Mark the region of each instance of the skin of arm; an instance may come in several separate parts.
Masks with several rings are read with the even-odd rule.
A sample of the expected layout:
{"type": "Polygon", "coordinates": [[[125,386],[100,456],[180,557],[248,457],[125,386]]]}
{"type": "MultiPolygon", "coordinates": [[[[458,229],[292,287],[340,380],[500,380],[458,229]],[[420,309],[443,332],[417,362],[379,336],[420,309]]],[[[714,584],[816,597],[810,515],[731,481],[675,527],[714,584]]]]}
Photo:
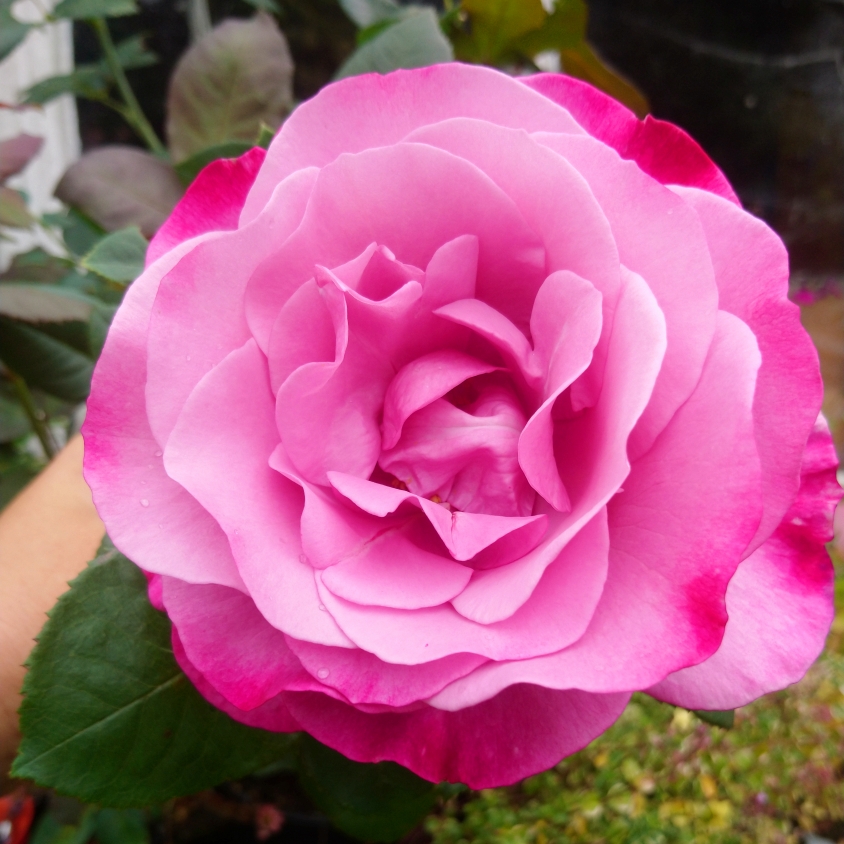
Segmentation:
{"type": "Polygon", "coordinates": [[[0,514],[0,794],[9,787],[7,776],[19,739],[17,711],[21,701],[20,689],[25,673],[23,665],[46,618],[46,613],[95,553],[104,535],[104,528],[94,508],[90,492],[82,477],[83,441],[77,435],[55,458],[0,514]]]}

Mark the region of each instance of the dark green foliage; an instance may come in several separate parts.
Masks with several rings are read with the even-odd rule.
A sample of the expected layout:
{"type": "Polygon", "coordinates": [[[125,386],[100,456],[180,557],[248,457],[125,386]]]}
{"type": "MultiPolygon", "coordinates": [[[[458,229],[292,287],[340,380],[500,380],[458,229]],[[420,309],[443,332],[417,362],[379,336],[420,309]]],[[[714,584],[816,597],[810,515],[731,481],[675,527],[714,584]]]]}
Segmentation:
{"type": "Polygon", "coordinates": [[[387,842],[396,840],[415,827],[432,808],[436,797],[436,786],[395,763],[362,764],[350,760],[339,753],[317,742],[309,736],[302,735],[299,756],[300,781],[308,794],[342,831],[366,841],[387,842]]]}
{"type": "Polygon", "coordinates": [[[292,737],[253,729],[237,723],[202,699],[184,675],[172,656],[169,621],[148,603],[144,574],[121,555],[114,555],[110,560],[84,570],[58,602],[41,633],[30,659],[20,714],[23,739],[12,773],[87,801],[114,807],[145,806],[249,774],[286,753],[292,737]]]}

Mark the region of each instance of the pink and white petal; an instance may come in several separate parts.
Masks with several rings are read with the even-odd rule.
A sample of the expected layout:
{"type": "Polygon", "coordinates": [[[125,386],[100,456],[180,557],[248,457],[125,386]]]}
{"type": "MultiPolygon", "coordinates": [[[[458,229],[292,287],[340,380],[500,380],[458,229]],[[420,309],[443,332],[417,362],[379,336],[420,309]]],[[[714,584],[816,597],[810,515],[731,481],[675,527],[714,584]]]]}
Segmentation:
{"type": "Polygon", "coordinates": [[[342,649],[313,644],[288,637],[288,644],[306,670],[323,684],[333,687],[352,704],[378,704],[391,707],[403,707],[412,705],[434,694],[450,682],[471,672],[486,660],[482,657],[470,654],[458,654],[417,666],[397,665],[383,662],[373,655],[359,649],[342,649]]]}
{"type": "MultiPolygon", "coordinates": [[[[144,392],[146,377],[146,347],[149,318],[160,280],[197,242],[179,245],[143,273],[129,289],[113,321],[103,351],[95,369],[82,432],[85,440],[84,476],[91,489],[97,510],[108,526],[110,536],[118,549],[147,572],[170,575],[194,583],[216,583],[245,591],[224,532],[195,499],[167,475],[163,467],[162,452],[152,434],[146,415],[144,392]]],[[[219,234],[208,234],[205,239],[219,238],[219,234]]]]}
{"type": "Polygon", "coordinates": [[[602,332],[602,296],[593,285],[571,272],[560,271],[552,274],[545,280],[537,296],[531,319],[531,329],[535,353],[545,373],[542,395],[543,403],[528,421],[520,436],[518,450],[520,465],[532,487],[556,509],[567,513],[572,509],[569,497],[558,471],[554,453],[554,425],[552,414],[555,401],[593,361],[593,353],[602,332]]]}
{"type": "Polygon", "coordinates": [[[148,266],[176,245],[206,232],[237,229],[241,212],[247,196],[265,158],[265,150],[260,147],[255,147],[235,159],[220,159],[213,161],[200,171],[172,212],[153,237],[146,252],[146,265],[148,266]]]}
{"type": "Polygon", "coordinates": [[[314,693],[288,694],[287,704],[301,726],[316,739],[359,762],[395,761],[432,782],[462,782],[475,789],[508,785],[554,766],[564,757],[581,749],[604,731],[622,714],[630,694],[593,695],[576,690],[559,692],[526,685],[509,687],[494,699],[459,712],[445,712],[426,707],[403,713],[370,714],[314,693]]]}
{"type": "Polygon", "coordinates": [[[526,659],[539,654],[552,653],[580,638],[590,621],[605,579],[608,545],[606,514],[601,512],[573,538],[545,570],[542,579],[526,602],[508,618],[496,623],[477,622],[462,615],[447,605],[410,611],[380,607],[363,607],[336,597],[323,585],[318,585],[323,603],[349,638],[359,647],[390,663],[412,665],[424,663],[457,653],[472,653],[495,660],[526,659]]]}
{"type": "Polygon", "coordinates": [[[591,85],[568,75],[543,73],[520,78],[522,83],[541,93],[568,110],[589,134],[614,148],[623,158],[633,160],[646,173],[663,184],[677,184],[697,187],[721,196],[740,206],[738,198],[724,175],[694,140],[679,127],[648,115],[641,122],[635,114],[620,103],[591,85]]]}
{"type": "Polygon", "coordinates": [[[609,147],[591,138],[566,135],[537,135],[539,139],[570,161],[588,181],[610,223],[622,265],[645,279],[665,317],[668,343],[662,368],[652,399],[631,437],[630,448],[631,460],[646,451],[696,386],[713,336],[718,305],[718,293],[704,231],[696,214],[675,194],[642,172],[635,163],[623,160],[609,147]]]}
{"type": "Polygon", "coordinates": [[[481,667],[466,681],[458,681],[430,701],[433,705],[456,710],[491,697],[513,683],[534,683],[552,688],[577,688],[598,693],[647,688],[673,671],[704,661],[718,649],[727,620],[724,596],[748,540],[756,530],[761,512],[761,474],[753,436],[752,404],[759,353],[752,332],[734,316],[720,314],[716,334],[699,386],[649,452],[634,465],[623,490],[610,502],[610,566],[601,599],[586,633],[571,647],[546,657],[481,667]]]}
{"type": "Polygon", "coordinates": [[[151,428],[162,449],[185,401],[200,379],[229,353],[243,345],[250,336],[243,311],[244,290],[251,273],[264,257],[286,239],[299,223],[316,176],[316,170],[299,172],[278,186],[265,210],[250,226],[198,244],[162,279],[151,314],[146,350],[147,364],[146,405],[151,428]]]}
{"type": "Polygon", "coordinates": [[[274,186],[294,171],[309,166],[324,167],[344,153],[357,153],[367,149],[394,145],[416,128],[454,117],[475,117],[505,126],[529,131],[582,132],[580,126],[564,109],[501,73],[484,67],[451,63],[413,70],[399,70],[384,76],[373,74],[352,77],[325,87],[315,96],[300,105],[287,119],[270,146],[265,163],[246,202],[243,213],[244,223],[258,215],[268,200],[274,186]]]}
{"type": "Polygon", "coordinates": [[[275,732],[296,732],[302,729],[289,711],[286,704],[287,696],[283,694],[278,695],[255,709],[245,711],[238,708],[217,691],[214,687],[190,661],[174,627],[172,631],[172,645],[175,658],[180,667],[199,693],[210,703],[237,721],[253,727],[275,732]]]}
{"type": "Polygon", "coordinates": [[[479,245],[477,295],[515,320],[527,325],[534,292],[544,276],[544,247],[509,197],[475,166],[465,160],[428,145],[403,143],[352,155],[345,154],[321,170],[299,229],[258,268],[247,286],[246,311],[250,328],[262,349],[266,350],[272,325],[282,306],[298,287],[313,276],[315,264],[331,267],[346,263],[374,242],[389,248],[402,263],[424,268],[441,246],[463,235],[476,235],[479,245]]]}
{"type": "Polygon", "coordinates": [[[742,562],[729,585],[726,598],[728,620],[723,641],[715,654],[703,663],[678,671],[647,691],[656,697],[685,707],[703,709],[729,709],[745,705],[759,696],[799,681],[822,650],[834,613],[833,599],[834,571],[824,545],[832,538],[832,513],[842,494],[836,479],[837,458],[826,425],[822,420],[809,438],[798,497],[773,535],[747,559],[742,562]]]}
{"type": "Polygon", "coordinates": [[[415,519],[406,519],[403,523],[384,529],[363,546],[320,573],[321,582],[335,595],[359,605],[386,607],[409,610],[442,605],[460,593],[469,581],[473,570],[450,559],[419,547],[407,533],[416,529],[415,519]]]}
{"type": "Polygon", "coordinates": [[[236,590],[216,585],[192,585],[174,578],[163,577],[163,602],[168,615],[178,632],[180,641],[189,660],[215,689],[232,704],[242,710],[253,710],[284,690],[321,691],[323,686],[304,669],[296,655],[289,649],[284,634],[269,624],[249,597],[236,590]]]}
{"type": "Polygon", "coordinates": [[[169,440],[164,456],[167,472],[193,494],[214,517],[226,533],[243,580],[260,613],[276,628],[295,636],[325,644],[349,646],[349,642],[327,613],[320,611],[312,567],[300,559],[302,552],[299,525],[303,504],[301,488],[269,467],[269,458],[278,443],[266,361],[253,340],[231,353],[202,379],[187,400],[169,440]]]}
{"type": "Polygon", "coordinates": [[[455,350],[443,349],[419,357],[404,366],[391,381],[384,398],[382,429],[382,448],[390,449],[399,441],[403,424],[411,414],[446,394],[469,378],[494,371],[497,367],[455,350]]]}
{"type": "Polygon", "coordinates": [[[799,307],[787,300],[789,272],[787,252],[779,238],[766,224],[718,196],[696,189],[677,189],[678,193],[696,210],[703,225],[714,267],[719,291],[719,307],[741,318],[756,335],[762,356],[754,404],[756,440],[763,471],[764,515],[749,551],[759,546],[779,524],[799,488],[801,460],[805,444],[821,406],[823,389],[815,347],[800,321],[799,307]]]}
{"type": "Polygon", "coordinates": [[[662,362],[666,342],[664,319],[648,287],[641,278],[625,270],[611,335],[601,393],[596,404],[571,419],[556,421],[554,451],[561,480],[573,505],[568,514],[549,513],[549,528],[545,538],[535,550],[509,565],[476,574],[455,605],[475,618],[484,618],[489,622],[506,618],[522,606],[532,593],[546,568],[574,535],[602,509],[623,483],[631,468],[626,448],[630,434],[650,399],[662,362]]]}

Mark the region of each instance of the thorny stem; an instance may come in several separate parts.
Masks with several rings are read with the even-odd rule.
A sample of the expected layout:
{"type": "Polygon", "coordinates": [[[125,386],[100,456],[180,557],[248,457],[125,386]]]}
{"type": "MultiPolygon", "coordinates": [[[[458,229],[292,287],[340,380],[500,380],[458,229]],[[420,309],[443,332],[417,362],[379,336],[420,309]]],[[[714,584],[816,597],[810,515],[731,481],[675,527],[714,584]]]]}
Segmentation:
{"type": "Polygon", "coordinates": [[[24,379],[7,368],[7,372],[24,410],[36,435],[41,443],[48,460],[52,460],[58,450],[48,427],[34,402],[33,397],[24,379]]]}
{"type": "Polygon", "coordinates": [[[93,18],[90,22],[95,31],[109,69],[113,76],[126,106],[124,117],[141,137],[152,152],[161,157],[167,157],[167,151],[144,114],[121,65],[105,19],[101,17],[93,18]]]}

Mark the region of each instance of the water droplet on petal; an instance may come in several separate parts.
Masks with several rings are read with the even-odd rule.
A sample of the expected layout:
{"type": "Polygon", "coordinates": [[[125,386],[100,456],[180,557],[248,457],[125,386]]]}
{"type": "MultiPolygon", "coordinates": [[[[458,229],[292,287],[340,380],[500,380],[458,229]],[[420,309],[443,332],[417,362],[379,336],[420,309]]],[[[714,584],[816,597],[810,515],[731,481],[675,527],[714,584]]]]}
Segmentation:
{"type": "Polygon", "coordinates": [[[154,456],[156,457],[160,457],[164,454],[163,453],[161,450],[157,450],[154,452],[154,456]]]}
{"type": "Polygon", "coordinates": [[[149,505],[149,500],[147,499],[141,499],[140,502],[143,507],[148,507],[149,505]]]}
{"type": "Polygon", "coordinates": [[[322,604],[319,604],[319,610],[322,611],[326,611],[326,607],[322,604]]]}
{"type": "Polygon", "coordinates": [[[186,358],[187,361],[191,361],[191,356],[189,355],[187,355],[186,358]]]}
{"type": "Polygon", "coordinates": [[[306,554],[302,553],[299,556],[299,561],[304,564],[309,564],[309,559],[306,554]]]}
{"type": "Polygon", "coordinates": [[[326,679],[330,673],[329,669],[325,668],[322,668],[317,671],[317,675],[319,679],[326,679]]]}

